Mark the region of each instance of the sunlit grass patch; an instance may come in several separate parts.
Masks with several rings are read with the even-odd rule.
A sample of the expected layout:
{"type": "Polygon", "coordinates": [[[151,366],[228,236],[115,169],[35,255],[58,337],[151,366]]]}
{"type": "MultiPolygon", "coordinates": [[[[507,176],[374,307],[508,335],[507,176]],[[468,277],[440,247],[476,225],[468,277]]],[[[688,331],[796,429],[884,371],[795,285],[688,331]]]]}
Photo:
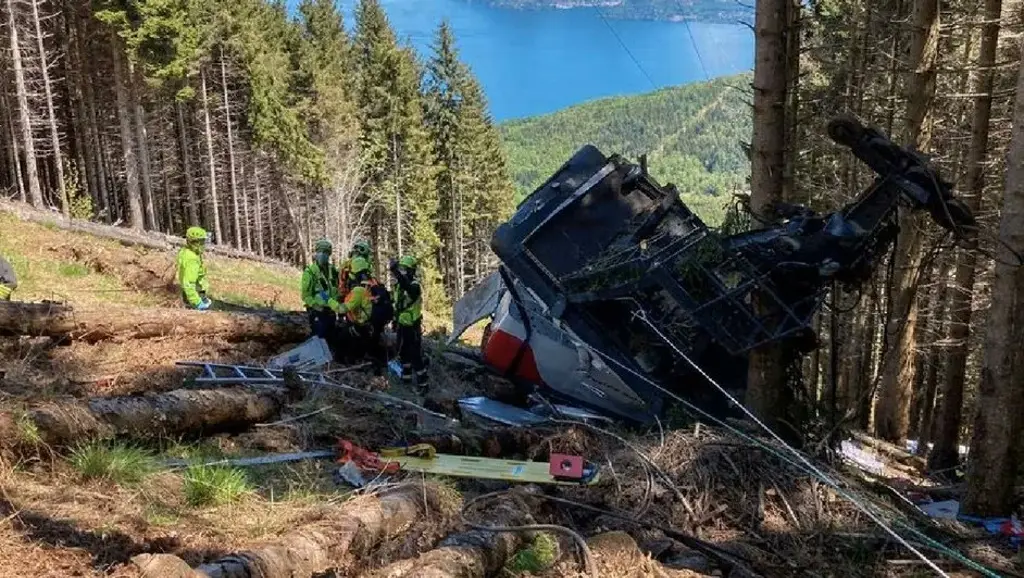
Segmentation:
{"type": "Polygon", "coordinates": [[[139,483],[147,476],[158,469],[158,465],[154,457],[146,450],[126,444],[97,441],[93,441],[80,445],[72,450],[68,460],[83,478],[108,480],[120,485],[130,485],[139,483]]]}
{"type": "Polygon", "coordinates": [[[514,575],[520,575],[526,573],[540,573],[549,568],[557,561],[559,550],[558,542],[553,536],[547,533],[537,533],[530,546],[518,551],[508,563],[506,569],[514,575]]]}
{"type": "Polygon", "coordinates": [[[235,502],[251,492],[252,488],[245,473],[241,469],[218,466],[190,466],[183,475],[183,489],[186,501],[190,506],[197,507],[223,505],[235,502]]]}

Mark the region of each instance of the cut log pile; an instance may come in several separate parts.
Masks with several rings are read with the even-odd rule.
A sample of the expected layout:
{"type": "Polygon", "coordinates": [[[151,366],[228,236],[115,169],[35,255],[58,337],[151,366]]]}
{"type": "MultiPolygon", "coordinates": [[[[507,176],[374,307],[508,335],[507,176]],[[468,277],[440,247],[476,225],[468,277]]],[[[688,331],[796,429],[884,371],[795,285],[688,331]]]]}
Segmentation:
{"type": "Polygon", "coordinates": [[[50,303],[34,303],[0,302],[0,336],[30,336],[66,338],[91,342],[113,339],[135,339],[189,335],[221,337],[229,341],[270,340],[281,343],[295,343],[306,339],[309,333],[307,321],[304,314],[267,311],[238,312],[196,311],[185,309],[140,308],[117,306],[91,307],[72,306],[50,303]]]}
{"type": "Polygon", "coordinates": [[[339,510],[321,520],[305,525],[267,545],[224,557],[192,568],[180,558],[166,554],[145,554],[134,557],[131,562],[141,571],[143,578],[250,578],[256,576],[263,578],[308,578],[345,565],[346,560],[363,555],[376,545],[395,538],[407,530],[430,509],[431,516],[437,516],[438,487],[429,483],[404,486],[379,496],[365,496],[345,503],[339,510]]]}
{"type": "MultiPolygon", "coordinates": [[[[365,578],[483,578],[494,575],[501,570],[514,554],[533,537],[527,532],[489,532],[475,529],[448,536],[435,548],[413,559],[401,560],[370,574],[365,578]]],[[[486,511],[487,525],[507,527],[529,525],[535,523],[528,509],[517,503],[510,495],[496,500],[486,511]]]]}
{"type": "Polygon", "coordinates": [[[214,389],[178,389],[166,393],[60,401],[33,407],[22,415],[0,411],[0,444],[15,445],[19,440],[26,441],[25,431],[32,431],[41,441],[50,445],[65,445],[83,439],[122,436],[145,437],[175,436],[183,434],[211,433],[249,425],[274,418],[286,404],[301,393],[294,388],[276,387],[249,387],[242,386],[214,389]]]}

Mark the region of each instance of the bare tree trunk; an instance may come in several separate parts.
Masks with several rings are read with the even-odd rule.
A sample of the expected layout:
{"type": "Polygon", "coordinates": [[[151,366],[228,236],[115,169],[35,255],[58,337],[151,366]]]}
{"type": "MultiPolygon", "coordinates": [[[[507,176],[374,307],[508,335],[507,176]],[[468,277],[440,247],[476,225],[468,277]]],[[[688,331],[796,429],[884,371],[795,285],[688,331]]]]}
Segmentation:
{"type": "Polygon", "coordinates": [[[200,68],[201,84],[201,95],[205,126],[205,136],[208,158],[208,165],[210,181],[209,183],[214,225],[215,243],[223,243],[221,224],[219,212],[219,206],[216,182],[216,169],[212,138],[212,131],[207,92],[207,86],[205,72],[204,68],[200,68]]]}
{"type": "Polygon", "coordinates": [[[41,0],[31,0],[39,60],[47,111],[51,143],[54,159],[58,192],[62,212],[66,217],[70,215],[68,196],[65,179],[58,126],[54,106],[53,94],[48,66],[47,52],[44,43],[41,23],[38,6],[41,0]]]}
{"type": "Polygon", "coordinates": [[[15,19],[15,8],[13,0],[6,0],[11,56],[14,72],[22,142],[21,148],[24,153],[29,192],[28,199],[32,205],[41,209],[43,205],[43,199],[38,172],[34,139],[32,132],[28,101],[28,91],[18,37],[18,26],[15,19]]]}
{"type": "Polygon", "coordinates": [[[154,195],[152,187],[151,165],[150,160],[148,138],[146,126],[145,114],[138,91],[137,75],[131,62],[129,60],[128,79],[129,91],[128,91],[134,118],[134,124],[138,149],[138,160],[141,179],[145,216],[148,224],[148,228],[152,230],[159,230],[159,224],[156,219],[154,195]]]}
{"type": "Polygon", "coordinates": [[[1018,72],[1017,93],[1013,119],[1013,135],[1007,158],[1007,167],[998,245],[981,377],[967,475],[968,488],[961,507],[964,513],[982,516],[1006,516],[1014,504],[1014,484],[1019,465],[1020,432],[1024,423],[1021,419],[1024,408],[1024,380],[1019,379],[1024,355],[1024,302],[1020,297],[1024,292],[1024,268],[1017,264],[1016,257],[1024,253],[1024,64],[1018,72]]]}
{"type": "Polygon", "coordinates": [[[258,161],[253,165],[253,174],[255,189],[256,219],[256,228],[258,248],[261,256],[265,256],[265,250],[263,226],[263,222],[262,218],[263,211],[261,199],[260,178],[259,174],[258,161]]]}
{"type": "MultiPolygon", "coordinates": [[[[791,0],[765,0],[758,3],[755,18],[756,48],[753,111],[754,121],[751,150],[751,203],[754,214],[765,215],[773,204],[783,199],[784,188],[786,137],[787,66],[788,62],[786,34],[787,16],[791,0]]],[[[746,404],[755,415],[770,422],[785,416],[787,388],[782,348],[775,344],[753,350],[750,355],[746,404]]]]}
{"type": "Polygon", "coordinates": [[[187,193],[188,215],[190,225],[198,225],[200,221],[198,201],[193,180],[188,137],[181,102],[175,102],[179,141],[180,157],[182,162],[183,178],[187,193]]]}
{"type": "MultiPolygon", "coordinates": [[[[880,438],[895,442],[905,439],[908,431],[911,390],[914,379],[914,353],[917,312],[916,293],[922,254],[922,219],[905,211],[900,217],[900,232],[895,255],[894,278],[891,287],[892,318],[887,329],[891,338],[889,350],[885,352],[879,402],[876,411],[875,433],[880,438]]],[[[926,150],[930,142],[930,130],[925,121],[931,109],[935,88],[936,61],[939,32],[938,0],[916,0],[914,5],[913,30],[909,60],[910,70],[905,88],[907,103],[903,140],[918,150],[926,150]]]]}
{"type": "Polygon", "coordinates": [[[124,156],[127,187],[127,194],[129,205],[129,226],[134,229],[144,229],[144,222],[135,145],[132,134],[130,104],[125,85],[121,51],[115,33],[111,32],[111,47],[114,75],[113,81],[115,90],[120,130],[121,143],[124,156]]]}
{"type": "MultiPolygon", "coordinates": [[[[964,388],[977,261],[973,245],[957,253],[955,284],[950,305],[949,337],[953,345],[947,356],[947,368],[941,388],[942,398],[939,408],[934,447],[929,456],[929,470],[946,470],[954,467],[958,462],[964,388]]],[[[965,203],[976,215],[981,210],[984,185],[984,166],[988,153],[989,128],[991,115],[993,82],[993,70],[1000,31],[1002,0],[985,0],[984,21],[974,91],[975,95],[970,146],[968,153],[965,189],[968,193],[965,203]]]]}
{"type": "MultiPolygon", "coordinates": [[[[95,104],[95,95],[92,84],[82,71],[82,86],[84,93],[85,101],[88,118],[87,123],[89,128],[87,132],[93,155],[94,170],[96,174],[96,182],[99,190],[97,194],[102,201],[101,206],[106,212],[106,220],[109,224],[115,220],[116,214],[107,181],[107,170],[104,162],[103,145],[95,104]]],[[[84,54],[82,35],[77,34],[78,54],[84,54]]]]}
{"type": "Polygon", "coordinates": [[[245,249],[251,253],[253,248],[252,241],[252,223],[250,215],[250,208],[248,191],[245,185],[245,164],[243,160],[240,168],[242,185],[241,186],[242,203],[243,205],[245,249]]]}
{"type": "Polygon", "coordinates": [[[233,222],[234,241],[237,248],[242,248],[241,225],[239,211],[239,196],[236,178],[236,171],[233,134],[230,102],[226,74],[226,65],[224,55],[223,46],[220,46],[220,64],[225,116],[227,131],[228,149],[233,222]]]}
{"type": "Polygon", "coordinates": [[[20,153],[17,136],[17,132],[13,118],[10,113],[9,103],[5,94],[0,90],[0,105],[3,109],[10,139],[10,145],[7,150],[9,154],[9,166],[10,176],[12,183],[16,183],[20,201],[27,202],[26,192],[22,176],[20,161],[20,153]]]}
{"type": "Polygon", "coordinates": [[[83,68],[78,26],[79,15],[72,9],[67,17],[68,53],[65,70],[70,94],[74,101],[75,118],[74,123],[74,144],[77,153],[76,166],[79,174],[85,176],[85,185],[93,204],[93,217],[102,208],[102,201],[93,156],[98,153],[90,145],[92,141],[90,133],[91,125],[87,118],[83,87],[85,73],[83,68]]]}

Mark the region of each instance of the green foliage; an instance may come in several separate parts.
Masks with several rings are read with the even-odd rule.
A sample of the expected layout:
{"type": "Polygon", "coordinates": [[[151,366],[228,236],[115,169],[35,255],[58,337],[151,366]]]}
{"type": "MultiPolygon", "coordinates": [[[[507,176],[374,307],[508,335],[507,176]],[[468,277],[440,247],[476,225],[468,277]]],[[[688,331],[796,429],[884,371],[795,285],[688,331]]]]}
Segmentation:
{"type": "Polygon", "coordinates": [[[90,270],[84,265],[79,263],[63,263],[58,266],[58,273],[63,277],[74,278],[87,276],[90,270]]]}
{"type": "Polygon", "coordinates": [[[186,471],[183,477],[183,489],[187,503],[194,507],[215,506],[228,504],[237,501],[253,490],[243,470],[235,468],[214,466],[191,466],[186,471]]]}
{"type": "Polygon", "coordinates": [[[543,532],[536,534],[530,546],[518,551],[508,563],[506,569],[514,575],[521,575],[525,573],[537,574],[543,572],[552,566],[557,560],[559,552],[559,545],[557,539],[549,533],[543,532]]]}
{"type": "Polygon", "coordinates": [[[63,160],[64,164],[65,182],[66,189],[69,201],[69,212],[71,217],[75,219],[88,220],[92,219],[94,215],[94,211],[92,199],[88,193],[83,187],[76,163],[65,156],[63,160]]]}
{"type": "Polygon", "coordinates": [[[583,145],[592,143],[606,154],[618,153],[635,162],[646,152],[650,172],[660,183],[676,183],[685,202],[709,224],[716,225],[722,221],[731,193],[745,189],[749,173],[749,165],[740,144],[749,140],[752,129],[750,110],[740,89],[751,81],[749,73],[702,83],[664,89],[642,95],[602,99],[578,105],[547,115],[505,123],[500,128],[515,179],[519,201],[541,184],[583,145]]]}
{"type": "Polygon", "coordinates": [[[112,443],[100,441],[94,441],[80,445],[73,449],[69,458],[70,462],[83,478],[108,480],[120,485],[130,485],[139,483],[148,475],[157,470],[157,464],[152,455],[140,448],[120,443],[112,443]]]}

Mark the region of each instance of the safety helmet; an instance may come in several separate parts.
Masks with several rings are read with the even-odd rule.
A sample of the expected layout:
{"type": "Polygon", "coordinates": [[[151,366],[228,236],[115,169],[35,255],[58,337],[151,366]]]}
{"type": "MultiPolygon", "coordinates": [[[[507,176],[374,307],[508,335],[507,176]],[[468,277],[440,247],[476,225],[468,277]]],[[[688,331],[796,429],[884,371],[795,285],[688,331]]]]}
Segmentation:
{"type": "Polygon", "coordinates": [[[370,268],[368,260],[362,257],[356,257],[351,260],[351,266],[350,273],[354,276],[364,272],[368,273],[370,268]]]}
{"type": "Polygon", "coordinates": [[[197,241],[201,241],[205,242],[208,238],[208,233],[202,228],[198,226],[192,226],[187,229],[185,237],[187,241],[192,242],[197,241]]]}
{"type": "Polygon", "coordinates": [[[361,239],[356,241],[353,245],[350,255],[357,255],[365,258],[370,255],[370,245],[365,239],[361,239]]]}
{"type": "Polygon", "coordinates": [[[414,256],[410,255],[402,256],[399,262],[399,266],[410,269],[415,269],[417,266],[417,260],[414,256]]]}
{"type": "Polygon", "coordinates": [[[328,239],[322,239],[317,241],[314,248],[315,252],[320,253],[324,253],[330,255],[333,250],[333,245],[328,239]]]}

